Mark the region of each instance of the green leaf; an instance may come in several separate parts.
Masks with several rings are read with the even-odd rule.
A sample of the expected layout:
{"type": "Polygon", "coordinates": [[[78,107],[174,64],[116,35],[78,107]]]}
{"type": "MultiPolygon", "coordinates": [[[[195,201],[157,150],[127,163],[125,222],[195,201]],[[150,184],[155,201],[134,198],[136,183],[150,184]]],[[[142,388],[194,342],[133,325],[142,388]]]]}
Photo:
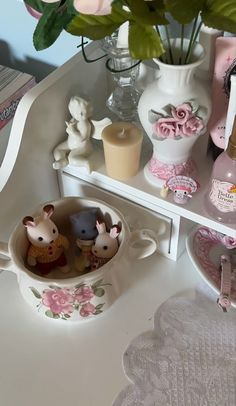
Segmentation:
{"type": "Polygon", "coordinates": [[[129,48],[131,56],[135,59],[151,59],[159,56],[165,52],[163,45],[159,36],[155,29],[151,26],[143,25],[135,23],[130,25],[129,36],[129,48]]]}
{"type": "Polygon", "coordinates": [[[172,109],[174,106],[170,104],[166,105],[161,109],[164,110],[167,115],[170,116],[171,116],[171,113],[172,109]]]}
{"type": "Polygon", "coordinates": [[[75,10],[74,5],[74,0],[67,0],[66,3],[67,9],[69,13],[74,15],[78,14],[77,10],[75,10]]]}
{"type": "Polygon", "coordinates": [[[64,317],[67,319],[71,317],[69,314],[64,314],[64,317]]]}
{"type": "Polygon", "coordinates": [[[100,314],[104,311],[101,310],[97,310],[92,314],[96,315],[100,314]]]}
{"type": "Polygon", "coordinates": [[[145,2],[142,0],[127,0],[126,2],[132,14],[132,20],[136,21],[142,24],[153,25],[164,25],[169,23],[165,16],[165,9],[163,0],[156,0],[145,2]]]}
{"type": "Polygon", "coordinates": [[[103,307],[105,303],[100,303],[102,304],[98,304],[96,307],[97,310],[99,310],[103,307]]]}
{"type": "Polygon", "coordinates": [[[236,4],[235,0],[206,0],[206,4],[204,9],[202,13],[202,19],[205,24],[210,27],[221,30],[230,32],[236,34],[236,4]]]}
{"type": "Polygon", "coordinates": [[[103,16],[80,15],[76,15],[68,25],[67,24],[66,30],[71,34],[77,36],[84,36],[93,40],[99,40],[104,38],[105,36],[110,35],[123,23],[129,18],[129,13],[114,6],[111,14],[103,16]]]}
{"type": "Polygon", "coordinates": [[[93,289],[98,287],[102,284],[103,280],[104,279],[100,279],[91,286],[92,288],[93,289]]]}
{"type": "Polygon", "coordinates": [[[36,50],[42,50],[47,48],[53,44],[56,40],[66,25],[70,22],[73,17],[69,12],[68,14],[67,9],[61,7],[60,9],[55,7],[53,8],[48,8],[44,10],[44,12],[37,25],[34,33],[33,38],[34,45],[36,50]]]}
{"type": "Polygon", "coordinates": [[[80,283],[76,285],[75,284],[75,289],[79,289],[81,287],[85,286],[85,283],[82,282],[80,283]]]}
{"type": "Polygon", "coordinates": [[[38,290],[33,287],[29,287],[29,288],[37,299],[41,299],[41,295],[38,291],[38,290]]]}
{"type": "Polygon", "coordinates": [[[54,318],[54,314],[51,310],[47,310],[46,312],[45,310],[45,314],[47,317],[54,318]]]}
{"type": "Polygon", "coordinates": [[[48,285],[49,288],[55,290],[60,290],[61,288],[61,287],[54,285],[48,285]]]}
{"type": "Polygon", "coordinates": [[[94,294],[99,297],[101,297],[105,294],[105,290],[102,288],[97,288],[93,289],[94,294]]]}
{"type": "Polygon", "coordinates": [[[198,16],[199,13],[203,8],[206,0],[165,0],[165,3],[166,9],[172,16],[177,21],[182,24],[187,24],[191,22],[194,18],[198,16]]]}

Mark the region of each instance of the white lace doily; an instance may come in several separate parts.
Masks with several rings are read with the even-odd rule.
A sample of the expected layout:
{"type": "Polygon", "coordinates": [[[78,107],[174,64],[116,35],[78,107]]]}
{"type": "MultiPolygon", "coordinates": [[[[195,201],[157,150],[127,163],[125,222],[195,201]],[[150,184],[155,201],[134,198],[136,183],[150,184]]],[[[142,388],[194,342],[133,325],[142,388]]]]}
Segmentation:
{"type": "Polygon", "coordinates": [[[236,310],[232,309],[227,313],[223,313],[216,303],[216,295],[206,288],[198,290],[194,298],[182,297],[173,297],[167,300],[158,310],[155,315],[154,330],[143,334],[133,340],[124,354],[123,362],[125,371],[132,383],[123,390],[114,401],[113,406],[236,406],[236,310]]]}

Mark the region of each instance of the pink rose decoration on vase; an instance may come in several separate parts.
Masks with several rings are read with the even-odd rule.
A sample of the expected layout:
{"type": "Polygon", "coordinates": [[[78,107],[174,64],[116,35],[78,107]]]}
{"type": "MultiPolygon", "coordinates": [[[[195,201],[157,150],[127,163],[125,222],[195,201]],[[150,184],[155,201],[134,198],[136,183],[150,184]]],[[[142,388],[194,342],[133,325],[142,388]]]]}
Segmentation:
{"type": "Polygon", "coordinates": [[[182,129],[183,134],[186,136],[191,136],[197,134],[199,134],[204,127],[203,120],[195,116],[194,116],[191,118],[183,124],[182,129]]]}
{"type": "Polygon", "coordinates": [[[77,289],[76,289],[74,294],[75,300],[79,302],[80,303],[85,302],[93,298],[94,294],[92,288],[88,286],[82,286],[77,289]]]}
{"type": "MultiPolygon", "coordinates": [[[[154,138],[161,139],[173,139],[177,140],[184,137],[188,137],[200,134],[204,127],[204,123],[202,118],[198,117],[197,114],[198,109],[195,108],[194,113],[191,102],[187,103],[187,102],[176,107],[172,106],[171,107],[169,116],[165,116],[161,113],[155,112],[154,110],[150,110],[150,122],[153,123],[153,128],[154,138]]],[[[169,109],[169,105],[165,107],[169,109]]]]}
{"type": "Polygon", "coordinates": [[[98,15],[107,15],[111,13],[111,6],[112,0],[74,0],[74,8],[78,11],[83,14],[98,15]]]}
{"type": "Polygon", "coordinates": [[[69,289],[64,288],[66,289],[54,289],[56,290],[47,289],[42,292],[42,303],[46,306],[55,314],[61,314],[59,313],[69,314],[73,312],[73,306],[74,299],[72,295],[69,290],[69,289]]]}
{"type": "Polygon", "coordinates": [[[96,311],[96,307],[92,304],[88,302],[89,303],[86,303],[81,307],[80,311],[80,315],[83,317],[88,317],[90,315],[95,313],[96,311]]]}
{"type": "Polygon", "coordinates": [[[153,129],[154,133],[157,137],[165,139],[166,138],[172,138],[172,139],[179,135],[179,128],[178,124],[174,118],[170,118],[166,117],[167,118],[161,118],[156,121],[153,126],[153,129]]]}
{"type": "Polygon", "coordinates": [[[184,124],[187,120],[193,116],[192,112],[192,108],[189,103],[185,103],[178,106],[175,108],[174,106],[171,110],[171,112],[173,117],[178,123],[179,124],[184,124]]]}

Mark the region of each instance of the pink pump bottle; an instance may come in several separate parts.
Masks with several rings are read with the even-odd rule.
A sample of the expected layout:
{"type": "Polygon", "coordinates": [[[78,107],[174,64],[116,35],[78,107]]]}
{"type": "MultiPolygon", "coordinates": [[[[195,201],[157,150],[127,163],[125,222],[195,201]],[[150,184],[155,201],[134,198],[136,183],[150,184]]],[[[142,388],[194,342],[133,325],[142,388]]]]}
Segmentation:
{"type": "Polygon", "coordinates": [[[214,164],[208,190],[205,196],[205,207],[208,214],[215,219],[226,224],[236,224],[236,116],[234,117],[234,123],[231,136],[230,136],[227,149],[219,155],[214,164]]]}

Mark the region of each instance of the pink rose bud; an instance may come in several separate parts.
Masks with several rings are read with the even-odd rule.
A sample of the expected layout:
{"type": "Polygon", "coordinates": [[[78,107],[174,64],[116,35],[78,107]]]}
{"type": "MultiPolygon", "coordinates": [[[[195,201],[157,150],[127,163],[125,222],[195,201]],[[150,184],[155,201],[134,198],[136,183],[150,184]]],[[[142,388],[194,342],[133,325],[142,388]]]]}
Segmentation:
{"type": "Polygon", "coordinates": [[[236,248],[236,238],[228,236],[225,235],[222,239],[222,243],[224,244],[227,249],[232,249],[236,248]]]}
{"type": "Polygon", "coordinates": [[[160,138],[172,138],[172,139],[179,135],[179,128],[178,124],[174,118],[164,117],[159,119],[154,123],[153,128],[154,133],[160,138]]]}
{"type": "Polygon", "coordinates": [[[188,120],[183,124],[182,131],[185,136],[187,136],[198,135],[204,127],[203,121],[199,118],[194,116],[188,120]]]}
{"type": "Polygon", "coordinates": [[[192,118],[192,108],[190,104],[186,103],[183,103],[185,104],[180,105],[175,108],[172,108],[171,111],[173,118],[180,124],[184,124],[191,116],[192,118]]]}
{"type": "Polygon", "coordinates": [[[78,11],[83,14],[98,15],[106,15],[111,13],[111,6],[112,0],[74,0],[74,8],[78,11]]]}

